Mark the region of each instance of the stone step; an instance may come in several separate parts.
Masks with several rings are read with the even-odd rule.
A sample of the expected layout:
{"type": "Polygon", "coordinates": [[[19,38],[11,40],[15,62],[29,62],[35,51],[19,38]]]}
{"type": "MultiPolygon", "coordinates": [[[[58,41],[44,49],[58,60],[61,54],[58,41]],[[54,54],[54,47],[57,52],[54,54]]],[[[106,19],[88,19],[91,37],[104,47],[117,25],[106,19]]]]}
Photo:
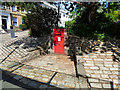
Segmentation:
{"type": "Polygon", "coordinates": [[[12,68],[20,64],[19,62],[16,62],[7,66],[8,68],[12,68]]]}

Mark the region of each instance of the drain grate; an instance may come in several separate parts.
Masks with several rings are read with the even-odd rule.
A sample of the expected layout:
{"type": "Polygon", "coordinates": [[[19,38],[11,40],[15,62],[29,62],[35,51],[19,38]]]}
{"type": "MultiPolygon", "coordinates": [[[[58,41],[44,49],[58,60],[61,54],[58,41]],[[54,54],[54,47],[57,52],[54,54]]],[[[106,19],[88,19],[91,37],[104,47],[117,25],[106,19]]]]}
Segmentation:
{"type": "Polygon", "coordinates": [[[47,63],[47,65],[54,65],[51,63],[47,63]]]}

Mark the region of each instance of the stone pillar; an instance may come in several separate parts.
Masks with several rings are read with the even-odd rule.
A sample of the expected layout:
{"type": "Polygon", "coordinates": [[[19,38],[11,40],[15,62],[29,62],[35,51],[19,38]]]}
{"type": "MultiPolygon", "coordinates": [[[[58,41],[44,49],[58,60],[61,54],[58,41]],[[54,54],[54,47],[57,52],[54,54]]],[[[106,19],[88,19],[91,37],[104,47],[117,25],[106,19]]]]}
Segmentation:
{"type": "Polygon", "coordinates": [[[7,24],[7,29],[10,29],[11,21],[10,14],[8,15],[7,24]]]}
{"type": "Polygon", "coordinates": [[[0,30],[2,30],[2,18],[0,14],[0,30]]]}

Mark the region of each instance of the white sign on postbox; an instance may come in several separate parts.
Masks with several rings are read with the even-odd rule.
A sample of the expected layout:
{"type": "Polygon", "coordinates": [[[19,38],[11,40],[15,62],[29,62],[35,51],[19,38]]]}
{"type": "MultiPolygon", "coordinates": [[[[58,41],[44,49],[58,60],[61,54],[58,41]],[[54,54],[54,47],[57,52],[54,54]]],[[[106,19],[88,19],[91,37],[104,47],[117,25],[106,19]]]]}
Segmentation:
{"type": "Polygon", "coordinates": [[[61,41],[61,37],[58,37],[58,41],[61,41]]]}

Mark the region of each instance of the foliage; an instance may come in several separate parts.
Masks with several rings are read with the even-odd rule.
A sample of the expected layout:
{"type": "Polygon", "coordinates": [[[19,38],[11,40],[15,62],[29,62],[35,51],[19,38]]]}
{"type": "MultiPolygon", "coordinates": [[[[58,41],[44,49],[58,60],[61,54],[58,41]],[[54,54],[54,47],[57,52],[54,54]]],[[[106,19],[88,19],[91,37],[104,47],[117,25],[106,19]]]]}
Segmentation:
{"type": "Polygon", "coordinates": [[[79,11],[76,12],[80,12],[79,16],[78,16],[73,20],[76,22],[72,23],[72,21],[69,21],[69,23],[66,23],[66,27],[68,27],[68,25],[71,30],[72,30],[73,34],[77,35],[78,36],[88,38],[88,39],[91,38],[103,40],[106,38],[109,39],[107,38],[114,37],[119,38],[118,32],[119,33],[120,33],[118,25],[116,25],[113,21],[113,20],[110,15],[109,17],[107,14],[107,12],[112,13],[109,11],[111,11],[116,14],[113,14],[114,18],[119,19],[119,15],[118,13],[120,5],[117,3],[109,3],[109,6],[107,7],[106,8],[105,4],[101,5],[98,3],[90,3],[92,4],[84,3],[85,4],[81,3],[83,4],[79,4],[77,5],[81,7],[77,7],[79,11]],[[117,13],[116,11],[117,9],[117,13]]]}
{"type": "Polygon", "coordinates": [[[20,24],[19,27],[20,29],[25,30],[27,29],[27,26],[24,24],[20,24]]]}
{"type": "Polygon", "coordinates": [[[69,33],[72,33],[72,26],[75,21],[76,20],[71,20],[73,21],[66,21],[65,24],[66,28],[70,29],[69,30],[69,33]]]}
{"type": "Polygon", "coordinates": [[[32,34],[29,30],[28,32],[28,35],[31,36],[32,36],[32,34]]]}
{"type": "Polygon", "coordinates": [[[94,34],[94,35],[97,39],[102,41],[105,37],[105,33],[101,33],[101,34],[96,31],[94,34]]]}
{"type": "Polygon", "coordinates": [[[106,13],[106,16],[111,18],[114,22],[116,22],[120,20],[120,10],[114,10],[116,11],[111,11],[111,13],[106,13]]]}

